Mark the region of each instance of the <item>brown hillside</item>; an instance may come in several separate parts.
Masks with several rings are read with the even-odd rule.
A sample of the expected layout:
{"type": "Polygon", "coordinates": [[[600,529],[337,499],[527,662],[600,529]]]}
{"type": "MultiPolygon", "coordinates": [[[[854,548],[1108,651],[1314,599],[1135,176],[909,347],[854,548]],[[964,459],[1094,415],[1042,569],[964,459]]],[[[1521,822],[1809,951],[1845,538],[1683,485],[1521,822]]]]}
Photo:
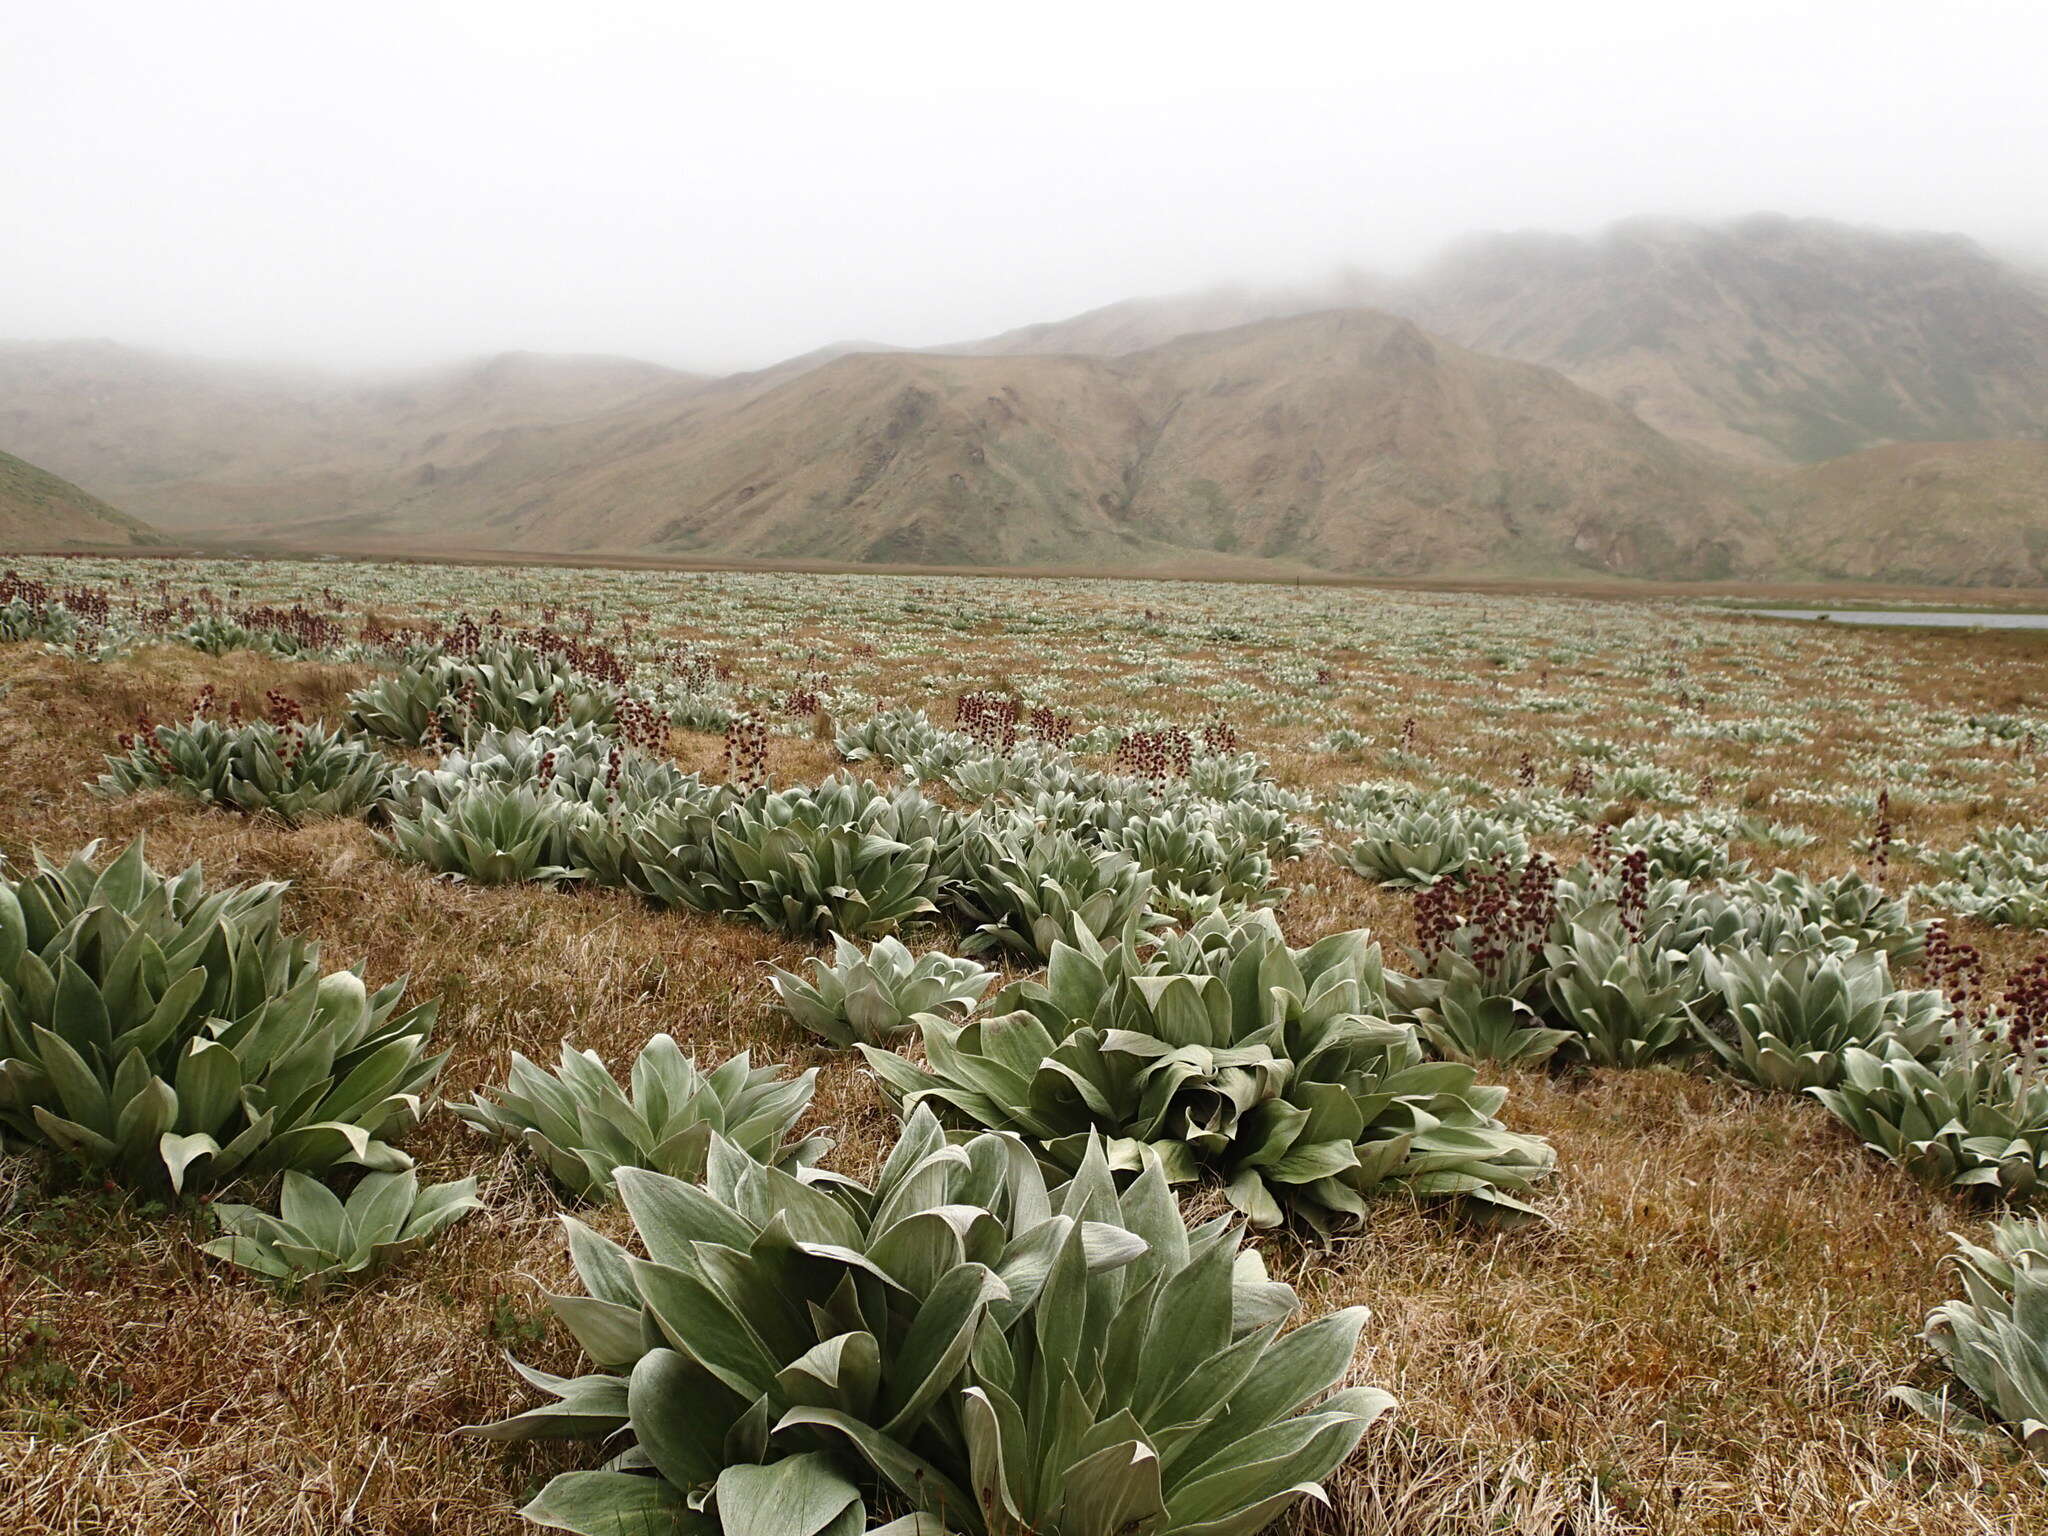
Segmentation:
{"type": "Polygon", "coordinates": [[[1151,528],[1179,530],[1182,541],[1389,574],[1477,570],[1543,573],[1584,570],[1699,578],[1757,569],[1771,557],[1742,476],[1655,433],[1621,410],[1548,370],[1476,355],[1379,312],[1350,310],[1300,316],[1182,340],[1124,362],[1149,381],[1159,437],[1144,453],[1133,515],[1151,528]]]}
{"type": "Polygon", "coordinates": [[[2048,434],[2048,285],[1961,240],[1761,217],[1716,227],[1637,221],[1590,240],[1521,235],[1472,240],[1399,289],[1358,273],[1286,289],[1230,288],[1121,304],[934,353],[842,345],[715,381],[625,359],[513,355],[368,381],[194,362],[98,343],[0,345],[0,442],[184,537],[324,549],[471,549],[757,561],[1288,570],[1405,575],[1846,576],[1921,583],[2035,580],[2048,522],[2036,466],[2048,434]],[[1925,442],[1927,453],[1881,451],[1892,442],[1925,442]]]}
{"type": "Polygon", "coordinates": [[[5,452],[0,452],[0,548],[18,551],[49,551],[75,548],[132,547],[163,543],[162,537],[144,523],[121,512],[69,482],[5,452]]]}
{"type": "Polygon", "coordinates": [[[1292,288],[1230,288],[1130,301],[961,346],[976,354],[1058,353],[1121,356],[1180,337],[1325,308],[1369,305],[1399,314],[1476,351],[1542,364],[1631,409],[1659,431],[1733,457],[1773,466],[1816,462],[1888,441],[2038,438],[2048,435],[2048,283],[1957,236],[1901,233],[1761,215],[1722,225],[1632,220],[1591,239],[1535,233],[1491,235],[1463,241],[1414,279],[1398,283],[1355,273],[1292,288]]]}
{"type": "Polygon", "coordinates": [[[701,386],[702,379],[635,360],[513,354],[383,378],[355,379],[191,360],[98,342],[0,345],[0,439],[30,459],[175,530],[347,512],[406,483],[426,483],[529,430],[606,414],[661,397],[680,397],[701,386]]]}
{"type": "Polygon", "coordinates": [[[2048,442],[1892,444],[1791,473],[1782,484],[1779,523],[1787,565],[1821,577],[1998,586],[2038,585],[2048,581],[2048,442]]]}
{"type": "Polygon", "coordinates": [[[1119,488],[1124,456],[1143,424],[1122,382],[1102,363],[1076,359],[981,360],[888,354],[849,356],[763,390],[710,390],[677,408],[631,413],[506,442],[460,473],[355,517],[289,530],[299,542],[415,540],[440,545],[478,538],[495,547],[559,551],[644,550],[740,557],[1024,564],[1078,561],[1125,563],[1159,553],[1115,527],[1100,502],[1119,488]]]}
{"type": "Polygon", "coordinates": [[[1435,570],[1700,576],[1752,570],[1768,558],[1743,479],[1547,370],[1476,356],[1382,313],[1337,310],[1210,333],[1121,358],[855,355],[761,389],[702,390],[679,404],[529,434],[496,446],[463,469],[366,509],[281,530],[307,544],[410,541],[555,551],[646,550],[703,557],[840,559],[935,564],[1157,564],[1191,552],[1390,575],[1435,570]]]}
{"type": "Polygon", "coordinates": [[[1430,329],[1484,352],[1541,363],[1630,408],[1665,433],[1761,463],[1813,463],[1888,441],[2005,439],[2048,436],[2048,304],[2037,282],[1958,236],[1895,233],[1761,215],[1721,227],[1647,221],[1623,224],[1592,240],[1540,235],[1503,235],[1465,242],[1412,285],[1399,307],[1430,329]]]}

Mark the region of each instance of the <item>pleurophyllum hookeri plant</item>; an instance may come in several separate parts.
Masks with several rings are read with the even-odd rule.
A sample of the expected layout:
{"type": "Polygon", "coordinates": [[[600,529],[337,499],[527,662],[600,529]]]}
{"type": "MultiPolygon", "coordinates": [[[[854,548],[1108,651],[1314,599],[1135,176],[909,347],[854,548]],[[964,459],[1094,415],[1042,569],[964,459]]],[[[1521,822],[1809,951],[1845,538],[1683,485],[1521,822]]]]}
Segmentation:
{"type": "Polygon", "coordinates": [[[451,695],[457,684],[460,662],[436,653],[428,653],[402,663],[393,673],[380,677],[349,695],[346,710],[350,724],[377,737],[410,746],[434,745],[460,730],[453,718],[455,703],[451,695]]]}
{"type": "Polygon", "coordinates": [[[1333,935],[1304,950],[1290,950],[1269,913],[1256,913],[1238,925],[1212,923],[1141,962],[1129,946],[1056,945],[1046,979],[1008,987],[979,1019],[920,1019],[929,1070],[877,1049],[863,1049],[886,1089],[909,1108],[930,1104],[953,1120],[1026,1135],[1055,1163],[1072,1168],[1096,1132],[1108,1137],[1111,1161],[1124,1171],[1157,1163],[1171,1181],[1210,1175],[1257,1225],[1274,1226],[1291,1214],[1320,1231],[1363,1218],[1373,1195],[1396,1191],[1424,1198],[1461,1197],[1475,1214],[1526,1219],[1533,1211],[1518,1197],[1553,1170],[1553,1152],[1541,1139],[1508,1131],[1495,1117],[1507,1090],[1478,1085],[1469,1065],[1427,1061],[1413,1024],[1389,1020],[1380,951],[1362,931],[1333,935]]]}
{"type": "Polygon", "coordinates": [[[33,640],[54,644],[69,644],[80,636],[80,620],[60,603],[50,602],[45,588],[43,593],[34,598],[11,596],[0,601],[0,643],[14,643],[33,640]]]}
{"type": "Polygon", "coordinates": [[[182,1189],[286,1169],[316,1173],[341,1164],[394,1172],[411,1165],[390,1140],[411,1127],[442,1058],[423,1054],[435,1004],[397,1013],[402,981],[371,994],[354,971],[321,972],[317,947],[279,933],[282,884],[264,884],[207,893],[198,865],[169,880],[147,867],[139,838],[101,871],[92,866],[96,843],[60,867],[38,856],[36,875],[0,882],[0,1126],[130,1182],[182,1189]]]}
{"type": "Polygon", "coordinates": [[[2038,1062],[2023,1058],[2000,1042],[1972,1039],[1956,1043],[1926,1063],[1895,1043],[1874,1051],[1854,1047],[1843,1053],[1843,1070],[1836,1086],[1808,1089],[1872,1149],[1935,1187],[1957,1187],[2020,1200],[2033,1198],[2048,1178],[2048,1080],[2038,1062]]]}
{"type": "Polygon", "coordinates": [[[350,695],[347,706],[352,723],[372,734],[408,745],[428,745],[444,739],[462,740],[474,731],[605,724],[613,720],[622,696],[617,688],[579,674],[566,657],[522,643],[503,642],[481,646],[473,656],[453,656],[435,650],[417,655],[394,671],[350,695]]]}
{"type": "Polygon", "coordinates": [[[1450,955],[1442,968],[1452,973],[1415,1016],[1418,1032],[1436,1053],[1450,1060],[1475,1064],[1488,1062],[1532,1068],[1545,1064],[1574,1038],[1569,1031],[1547,1027],[1527,1004],[1486,987],[1478,972],[1460,957],[1450,955]]]}
{"type": "Polygon", "coordinates": [[[1717,879],[1742,874],[1748,867],[1747,862],[1733,859],[1726,836],[1712,828],[1684,818],[1671,818],[1652,812],[1630,818],[1613,830],[1613,846],[1618,850],[1640,849],[1646,856],[1650,874],[1697,880],[1717,879]]]}
{"type": "Polygon", "coordinates": [[[684,773],[670,761],[641,750],[592,725],[482,731],[466,744],[447,751],[436,768],[411,770],[401,775],[392,796],[399,809],[410,811],[427,802],[447,808],[463,794],[483,784],[530,787],[601,809],[623,806],[636,808],[673,800],[707,801],[712,791],[697,775],[684,773]]]}
{"type": "Polygon", "coordinates": [[[1948,1388],[1936,1394],[1901,1386],[1892,1395],[1945,1427],[1986,1434],[1995,1424],[2036,1456],[2048,1456],[2048,1219],[2007,1219],[1994,1224],[1988,1248],[1959,1239],[1954,1260],[1963,1280],[1965,1297],[1941,1305],[1930,1314],[1924,1336],[1972,1400],[1966,1407],[1955,1402],[1948,1388]]]}
{"type": "Polygon", "coordinates": [[[966,804],[983,805],[995,800],[1029,795],[1045,785],[1065,779],[1071,771],[1071,760],[1063,751],[1037,743],[1020,744],[1007,753],[974,750],[955,758],[944,745],[933,753],[909,758],[902,765],[906,776],[915,776],[921,784],[939,776],[966,804]]]}
{"type": "Polygon", "coordinates": [[[1395,811],[1384,820],[1368,827],[1338,860],[1356,873],[1390,887],[1419,888],[1483,867],[1503,863],[1519,866],[1529,858],[1528,838],[1517,828],[1468,812],[1420,809],[1395,811]]]}
{"type": "MultiPolygon", "coordinates": [[[[618,868],[626,884],[658,905],[710,912],[719,911],[719,899],[714,883],[713,822],[728,793],[721,786],[702,797],[661,801],[614,820],[619,836],[618,868]]],[[[587,833],[578,832],[579,851],[586,860],[591,859],[587,833]]]]}
{"type": "Polygon", "coordinates": [[[1954,849],[1919,848],[1918,857],[1942,875],[1953,877],[1980,873],[2003,880],[2013,880],[2039,888],[2048,882],[2048,830],[2036,825],[2003,825],[1979,831],[1971,842],[1954,849]]]}
{"type": "Polygon", "coordinates": [[[583,870],[570,862],[577,814],[590,810],[580,802],[559,798],[533,786],[479,783],[455,795],[445,807],[425,800],[411,814],[393,809],[388,833],[377,835],[400,859],[480,885],[530,883],[555,884],[581,877],[583,870]]]}
{"type": "Polygon", "coordinates": [[[1913,894],[1934,907],[1996,926],[2032,929],[2048,928],[2048,880],[2037,880],[2002,874],[1975,866],[1956,879],[1916,886],[1913,894]]]}
{"type": "Polygon", "coordinates": [[[389,792],[394,766],[372,745],[358,737],[294,719],[230,724],[197,712],[188,721],[155,725],[123,738],[123,751],[107,755],[108,772],[93,786],[100,795],[119,796],[154,788],[169,788],[206,803],[248,813],[269,812],[293,823],[317,816],[351,817],[362,813],[389,792]]]}
{"type": "Polygon", "coordinates": [[[834,934],[834,959],[811,958],[811,978],[771,966],[771,983],[784,1009],[797,1024],[835,1045],[848,1046],[856,1043],[887,1044],[910,1030],[912,1016],[925,1013],[963,1015],[974,1010],[996,977],[976,962],[933,951],[915,956],[893,936],[878,940],[866,954],[844,937],[834,934]]]}
{"type": "Polygon", "coordinates": [[[1816,925],[1828,939],[1848,938],[1858,950],[1883,950],[1894,964],[1916,962],[1925,951],[1929,923],[1911,919],[1907,898],[1892,895],[1854,871],[1819,881],[1790,870],[1777,870],[1767,879],[1752,879],[1742,890],[1755,899],[1781,907],[1801,925],[1816,925]]]}
{"type": "Polygon", "coordinates": [[[1774,954],[1746,951],[1706,954],[1701,962],[1708,998],[1694,1011],[1701,1037],[1730,1071],[1768,1089],[1793,1090],[1834,1086],[1843,1076],[1846,1051],[1878,1051],[1890,1044],[1918,1059],[1937,1048],[1948,1009],[1940,991],[1896,989],[1883,952],[1845,953],[1806,950],[1774,954]]]}
{"type": "Polygon", "coordinates": [[[1219,907],[1266,903],[1281,894],[1272,886],[1273,864],[1263,847],[1251,845],[1220,819],[1187,805],[1129,818],[1108,841],[1110,846],[1132,858],[1150,875],[1160,908],[1182,910],[1205,903],[1219,907]]]}
{"type": "Polygon", "coordinates": [[[967,919],[978,924],[963,946],[968,954],[1011,953],[1038,960],[1048,959],[1057,943],[1109,939],[1130,928],[1158,922],[1147,910],[1153,880],[1128,854],[1090,846],[1067,831],[1032,831],[1028,825],[998,819],[979,827],[969,839],[967,884],[959,899],[967,919]]]}
{"type": "Polygon", "coordinates": [[[1570,923],[1568,941],[1545,946],[1548,968],[1543,977],[1549,1015],[1569,1032],[1571,1046],[1596,1066],[1640,1067],[1689,1055],[1698,1045],[1685,1004],[1696,981],[1683,958],[1649,938],[1630,932],[1611,909],[1594,908],[1570,923]]]}
{"type": "Polygon", "coordinates": [[[582,1199],[612,1199],[617,1169],[632,1165],[688,1179],[702,1178],[708,1150],[715,1136],[764,1163],[795,1168],[816,1161],[832,1144],[822,1138],[785,1140],[815,1093],[816,1068],[786,1080],[775,1065],[754,1068],[745,1052],[706,1072],[666,1034],[657,1034],[645,1045],[623,1087],[594,1051],[579,1051],[564,1042],[559,1067],[551,1074],[515,1051],[505,1086],[476,1094],[472,1104],[452,1106],[460,1117],[486,1134],[524,1143],[563,1187],[582,1199]]]}
{"type": "Polygon", "coordinates": [[[203,1251],[252,1272],[293,1284],[369,1276],[393,1260],[422,1248],[456,1220],[481,1207],[474,1177],[420,1189],[414,1171],[366,1174],[344,1201],[318,1180],[296,1172],[286,1172],[277,1216],[250,1205],[215,1203],[210,1210],[225,1234],[202,1245],[203,1251]]]}
{"type": "Polygon", "coordinates": [[[638,1169],[620,1170],[619,1189],[648,1257],[642,1258],[564,1218],[587,1296],[551,1298],[596,1369],[569,1379],[521,1367],[524,1377],[555,1400],[479,1432],[502,1440],[565,1436],[603,1441],[617,1453],[604,1469],[561,1474],[522,1512],[532,1523],[571,1532],[816,1536],[860,1532],[875,1507],[919,1512],[961,1536],[1252,1536],[1318,1487],[1392,1400],[1373,1387],[1342,1388],[1366,1314],[1353,1308],[1280,1332],[1298,1306],[1292,1290],[1272,1282],[1229,1218],[1188,1231],[1157,1167],[1119,1193],[1100,1145],[1082,1157],[1072,1182],[1050,1190],[1038,1163],[1017,1139],[985,1133],[951,1146],[934,1117],[914,1112],[872,1188],[813,1170],[784,1173],[715,1139],[703,1188],[638,1169]]]}
{"type": "Polygon", "coordinates": [[[937,726],[920,710],[903,708],[879,712],[858,723],[841,727],[835,734],[835,748],[843,760],[850,762],[872,759],[892,766],[944,750],[957,760],[975,749],[974,740],[966,734],[937,726]]]}
{"type": "Polygon", "coordinates": [[[844,777],[814,787],[755,791],[716,810],[686,818],[673,829],[681,840],[670,848],[663,837],[651,836],[645,885],[660,899],[749,919],[771,929],[803,937],[821,937],[829,931],[862,938],[890,934],[931,911],[941,882],[933,830],[947,819],[915,793],[891,796],[844,777]],[[670,855],[681,858],[680,870],[669,869],[670,855]]]}

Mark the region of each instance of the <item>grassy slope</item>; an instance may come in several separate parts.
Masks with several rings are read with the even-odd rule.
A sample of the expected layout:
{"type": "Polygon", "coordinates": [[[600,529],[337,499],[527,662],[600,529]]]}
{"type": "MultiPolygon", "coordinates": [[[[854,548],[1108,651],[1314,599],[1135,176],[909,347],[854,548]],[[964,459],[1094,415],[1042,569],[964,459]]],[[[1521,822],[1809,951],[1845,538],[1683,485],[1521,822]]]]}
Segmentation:
{"type": "MultiPolygon", "coordinates": [[[[1953,1443],[1886,1407],[1883,1389],[1920,1371],[1919,1319],[1949,1288],[1936,1260],[1969,1212],[1863,1156],[1816,1106],[1667,1072],[1512,1078],[1509,1121],[1555,1138],[1563,1172],[1543,1198],[1552,1228],[1488,1237],[1386,1206],[1365,1238],[1323,1255],[1267,1244],[1313,1308],[1364,1300],[1376,1311],[1359,1377],[1393,1387],[1406,1406],[1337,1480],[1335,1513],[1282,1525],[1283,1536],[1834,1535],[1845,1530],[1951,1536],[2048,1528],[2048,1490],[2033,1470],[1953,1443]]],[[[0,1528],[26,1536],[266,1536],[359,1529],[391,1536],[512,1536],[506,1501],[584,1451],[501,1453],[448,1432],[524,1403],[500,1351],[568,1371],[576,1361],[537,1303],[569,1280],[549,1195],[526,1160],[480,1143],[441,1113],[412,1142],[429,1177],[481,1174],[491,1211],[367,1290],[312,1303],[283,1300],[202,1260],[189,1225],[85,1187],[54,1200],[23,1158],[0,1165],[0,1528]]],[[[288,830],[150,798],[108,804],[81,788],[97,753],[144,708],[163,715],[209,680],[253,708],[277,684],[331,715],[353,672],[161,651],[93,667],[19,648],[0,654],[14,707],[0,724],[0,762],[14,791],[0,807],[0,847],[148,835],[160,866],[203,857],[216,879],[290,878],[289,922],[380,979],[409,972],[416,997],[441,997],[448,1098],[500,1077],[508,1048],[548,1056],[566,1033],[614,1058],[662,1028],[715,1057],[737,1047],[824,1070],[815,1118],[842,1139],[841,1165],[859,1172],[887,1142],[891,1122],[856,1069],[766,1012],[760,960],[792,964],[804,950],[749,928],[602,896],[452,888],[392,863],[356,823],[288,830]]],[[[1923,636],[1834,639],[1855,649],[1913,646],[1916,688],[1957,709],[2038,694],[2042,651],[2027,638],[1923,636]]],[[[1408,934],[1406,899],[1305,870],[1327,889],[1282,914],[1296,938],[1364,923],[1396,945],[1408,934]]],[[[1284,778],[1318,785],[1359,771],[1287,742],[1272,753],[1284,778]]],[[[772,770],[785,781],[827,769],[821,744],[774,737],[772,770]]],[[[717,740],[678,735],[671,744],[685,767],[715,769],[717,740]]],[[[1828,772],[1856,745],[1849,717],[1814,751],[1828,772]]],[[[1972,933],[2005,966],[2017,946],[1972,933]]]]}
{"type": "Polygon", "coordinates": [[[1780,487],[1778,517],[1789,562],[1825,578],[1863,579],[1881,573],[1908,583],[1935,573],[1964,583],[2026,585],[2048,580],[2048,442],[1896,443],[1797,471],[1780,487]]]}
{"type": "Polygon", "coordinates": [[[131,546],[161,543],[161,537],[144,522],[121,512],[69,482],[5,452],[0,452],[0,549],[49,550],[80,546],[131,546]]]}

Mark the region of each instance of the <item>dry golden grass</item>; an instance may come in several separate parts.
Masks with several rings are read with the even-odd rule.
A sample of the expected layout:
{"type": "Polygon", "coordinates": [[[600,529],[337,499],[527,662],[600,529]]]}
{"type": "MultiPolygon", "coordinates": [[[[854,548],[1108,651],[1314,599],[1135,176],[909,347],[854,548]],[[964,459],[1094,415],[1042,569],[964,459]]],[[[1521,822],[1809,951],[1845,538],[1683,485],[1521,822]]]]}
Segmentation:
{"type": "MultiPolygon", "coordinates": [[[[1864,1156],[1819,1107],[1672,1071],[1512,1077],[1509,1123],[1553,1138],[1562,1171],[1542,1198],[1551,1226],[1489,1236],[1390,1205],[1363,1235],[1323,1252],[1269,1239],[1267,1256],[1316,1309],[1363,1301],[1376,1313],[1357,1375],[1395,1390],[1404,1406],[1333,1483],[1334,1507],[1282,1529],[1376,1536],[1879,1532],[1963,1536],[2048,1529],[2048,1491],[2038,1470],[1993,1448],[1954,1441],[1886,1406],[1886,1387],[1925,1374],[1919,1323],[1949,1286],[1937,1263],[1947,1232],[1980,1216],[1864,1156]]],[[[513,1534],[517,1499],[587,1448],[507,1453],[451,1432],[526,1405],[501,1352],[568,1370],[575,1352],[544,1316],[539,1292],[572,1284],[552,1215],[560,1203],[528,1162],[479,1140],[443,1112],[408,1143],[434,1179],[479,1173],[488,1210],[367,1288],[290,1300],[199,1255],[197,1218],[71,1181],[30,1155],[0,1158],[0,1531],[32,1536],[513,1534]]],[[[102,802],[82,787],[99,754],[140,709],[166,715],[206,680],[253,706],[275,684],[331,714],[356,673],[157,649],[96,668],[18,647],[0,651],[0,844],[13,856],[146,832],[159,867],[203,857],[214,879],[289,878],[288,921],[379,980],[408,973],[415,997],[441,999],[442,1094],[456,1099],[501,1076],[509,1049],[550,1056],[565,1035],[616,1060],[662,1029],[712,1058],[737,1048],[823,1070],[813,1120],[841,1138],[840,1166],[862,1172],[891,1138],[894,1122],[857,1069],[770,1013],[760,962],[794,963],[803,949],[747,927],[650,909],[616,895],[450,887],[391,861],[354,822],[286,829],[158,797],[102,802]]],[[[1296,939],[1363,922],[1397,943],[1406,933],[1406,901],[1320,865],[1283,914],[1296,939]]],[[[1923,671],[1952,700],[2038,689],[2039,651],[2002,641],[1923,671]]],[[[1348,771],[1286,740],[1268,744],[1284,777],[1327,786],[1348,771]]],[[[816,776],[829,766],[825,744],[776,738],[778,777],[816,776]]],[[[685,766],[712,766],[717,742],[677,737],[685,766]]],[[[1425,729],[1449,736],[1461,718],[1449,705],[1425,729]]],[[[1851,751],[1854,720],[1816,751],[1851,751]]],[[[1929,644],[1877,635],[1855,645],[1929,644]]]]}

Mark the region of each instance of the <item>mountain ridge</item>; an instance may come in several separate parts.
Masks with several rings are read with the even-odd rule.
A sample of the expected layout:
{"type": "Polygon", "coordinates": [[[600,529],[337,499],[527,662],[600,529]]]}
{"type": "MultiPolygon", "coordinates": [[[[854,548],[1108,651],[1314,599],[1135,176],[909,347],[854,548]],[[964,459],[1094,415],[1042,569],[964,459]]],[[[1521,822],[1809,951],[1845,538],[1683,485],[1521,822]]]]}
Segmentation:
{"type": "Polygon", "coordinates": [[[0,345],[0,443],[183,536],[340,545],[963,565],[1153,567],[1196,559],[1376,574],[1589,572],[1692,577],[1832,571],[1841,579],[2016,580],[2047,576],[2048,483],[2024,445],[2048,441],[2048,282],[1961,239],[1764,216],[1717,225],[1631,220],[1595,236],[1473,236],[1408,280],[1342,269],[1323,282],[1135,299],[976,341],[919,351],[854,341],[719,379],[622,358],[506,353],[370,379],[211,364],[103,344],[0,345]]]}
{"type": "MultiPolygon", "coordinates": [[[[393,482],[379,500],[349,510],[324,507],[267,531],[315,545],[474,542],[552,552],[649,550],[693,557],[783,557],[974,565],[1162,562],[1200,555],[1397,574],[1506,567],[1711,576],[1758,563],[1762,538],[1753,508],[1707,456],[1668,442],[1617,407],[1534,365],[1478,356],[1377,311],[1339,309],[1198,334],[1121,358],[854,352],[795,375],[495,440],[463,467],[426,484],[393,482]]],[[[311,488],[295,480],[281,494],[310,506],[311,488]]]]}

